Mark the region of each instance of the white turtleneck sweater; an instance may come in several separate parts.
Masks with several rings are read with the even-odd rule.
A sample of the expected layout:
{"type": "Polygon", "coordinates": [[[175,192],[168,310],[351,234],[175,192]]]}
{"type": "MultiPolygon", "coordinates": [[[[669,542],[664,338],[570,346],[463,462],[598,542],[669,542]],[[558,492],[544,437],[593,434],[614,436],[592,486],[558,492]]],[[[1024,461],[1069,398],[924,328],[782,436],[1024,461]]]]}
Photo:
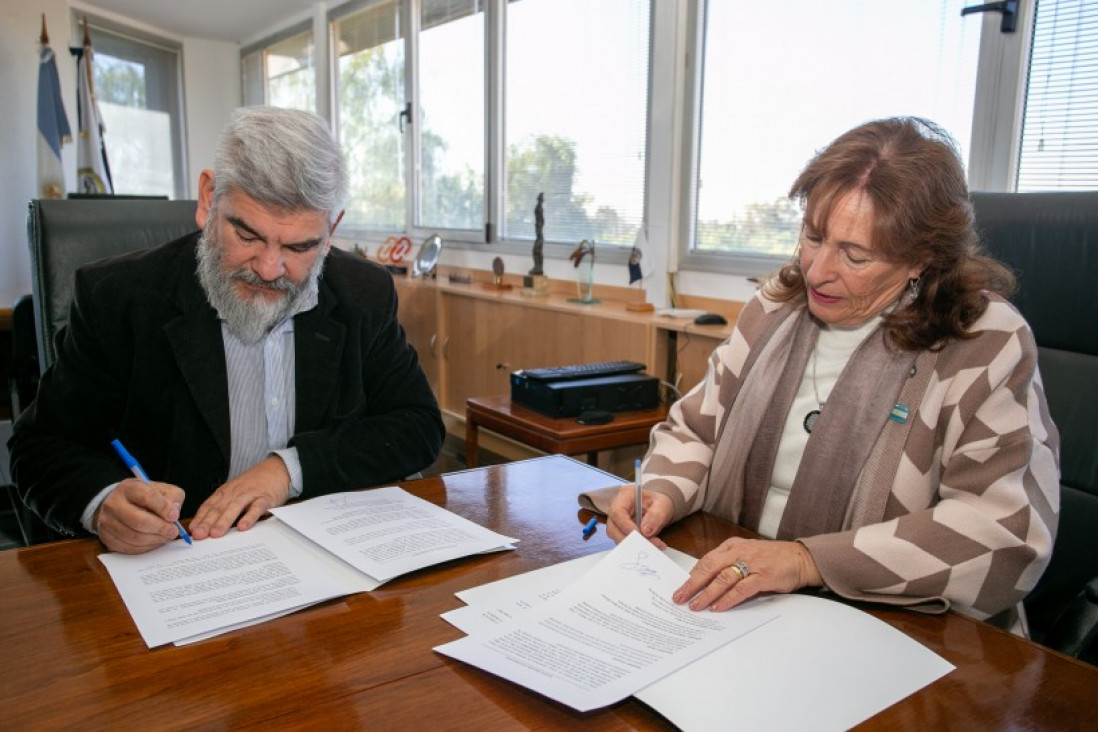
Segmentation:
{"type": "Polygon", "coordinates": [[[806,415],[826,402],[839,377],[853,353],[869,334],[876,329],[882,318],[878,315],[858,327],[851,328],[823,325],[815,349],[808,362],[799,388],[786,419],[758,529],[760,535],[771,538],[776,536],[809,436],[804,427],[806,415]]]}

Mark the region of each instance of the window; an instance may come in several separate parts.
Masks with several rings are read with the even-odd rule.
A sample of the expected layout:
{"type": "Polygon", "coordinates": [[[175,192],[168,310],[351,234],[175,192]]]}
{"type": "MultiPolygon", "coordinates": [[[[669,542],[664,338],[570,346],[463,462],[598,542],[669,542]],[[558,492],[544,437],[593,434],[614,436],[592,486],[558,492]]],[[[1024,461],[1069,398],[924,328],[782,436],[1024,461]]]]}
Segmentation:
{"type": "Polygon", "coordinates": [[[787,198],[789,187],[812,154],[850,127],[875,118],[909,114],[926,117],[946,128],[958,142],[967,161],[971,131],[979,46],[980,23],[966,23],[959,14],[965,0],[833,0],[827,3],[808,3],[798,0],[739,3],[699,0],[702,10],[697,31],[703,40],[695,104],[698,122],[690,142],[688,179],[695,182],[686,205],[684,241],[691,242],[687,262],[715,264],[714,254],[726,255],[716,267],[758,272],[771,269],[794,250],[801,221],[801,210],[787,198]]]}
{"type": "Polygon", "coordinates": [[[483,230],[485,219],[485,25],[484,0],[422,0],[418,40],[419,144],[419,185],[417,226],[424,229],[483,230]]]}
{"type": "Polygon", "coordinates": [[[448,232],[448,240],[483,243],[487,234],[491,243],[519,241],[524,249],[535,236],[533,210],[539,193],[544,193],[545,239],[572,247],[584,237],[605,244],[631,245],[644,218],[647,145],[650,0],[383,0],[351,3],[328,14],[332,27],[337,131],[348,161],[352,183],[344,230],[387,232],[448,232]],[[600,62],[597,75],[590,68],[594,57],[600,62]]]}
{"type": "Polygon", "coordinates": [[[311,28],[304,30],[299,26],[275,38],[267,41],[259,48],[252,47],[244,50],[241,59],[243,96],[245,105],[268,105],[310,111],[317,111],[314,34],[311,28]]]}
{"type": "Polygon", "coordinates": [[[180,46],[173,42],[136,33],[113,23],[88,16],[88,25],[94,49],[93,70],[96,93],[105,128],[104,141],[108,156],[115,194],[186,196],[182,138],[182,111],[180,73],[180,46]]]}
{"type": "Polygon", "coordinates": [[[545,240],[575,244],[586,238],[601,244],[631,245],[644,218],[647,142],[650,3],[646,0],[525,0],[508,4],[505,57],[504,120],[505,209],[504,236],[509,239],[535,239],[533,210],[539,193],[544,193],[545,240]]]}
{"type": "Polygon", "coordinates": [[[333,22],[338,134],[346,156],[349,178],[349,196],[344,223],[349,228],[383,231],[403,231],[406,227],[406,154],[402,130],[409,125],[405,102],[405,55],[402,7],[399,2],[383,2],[339,18],[333,22]]]}
{"type": "Polygon", "coordinates": [[[1017,190],[1098,190],[1098,5],[1077,0],[1041,0],[1036,9],[1017,178],[1017,190]]]}

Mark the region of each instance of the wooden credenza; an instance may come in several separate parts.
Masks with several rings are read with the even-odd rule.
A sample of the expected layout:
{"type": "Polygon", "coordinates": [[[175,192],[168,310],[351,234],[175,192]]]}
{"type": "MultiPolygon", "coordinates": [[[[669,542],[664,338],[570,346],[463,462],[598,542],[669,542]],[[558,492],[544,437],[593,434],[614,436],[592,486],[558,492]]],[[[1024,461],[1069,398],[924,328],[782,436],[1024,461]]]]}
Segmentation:
{"type": "Polygon", "coordinates": [[[647,372],[686,391],[704,376],[710,352],[730,334],[739,303],[727,303],[728,326],[699,326],[687,319],[674,319],[627,310],[627,300],[602,297],[599,304],[587,305],[569,302],[570,290],[537,297],[523,296],[520,286],[507,290],[494,290],[486,283],[452,284],[444,280],[420,280],[398,277],[396,283],[400,300],[400,318],[411,343],[416,349],[445,414],[462,419],[467,398],[509,394],[509,373],[519,369],[601,361],[632,360],[647,364],[647,372]]]}

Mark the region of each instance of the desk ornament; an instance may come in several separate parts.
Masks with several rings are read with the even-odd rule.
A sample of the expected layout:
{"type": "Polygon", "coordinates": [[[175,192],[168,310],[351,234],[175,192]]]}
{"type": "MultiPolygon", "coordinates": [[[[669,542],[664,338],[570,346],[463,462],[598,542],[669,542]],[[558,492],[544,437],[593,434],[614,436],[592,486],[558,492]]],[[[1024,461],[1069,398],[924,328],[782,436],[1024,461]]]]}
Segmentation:
{"type": "Polygon", "coordinates": [[[392,274],[401,275],[407,275],[408,267],[402,263],[410,253],[412,248],[411,240],[407,236],[396,237],[391,235],[379,249],[378,254],[378,259],[392,274]]]}
{"type": "Polygon", "coordinates": [[[492,290],[502,291],[511,290],[514,286],[503,282],[503,277],[505,270],[504,262],[500,256],[496,256],[492,262],[493,282],[485,286],[492,290]]]}
{"type": "Polygon", "coordinates": [[[543,262],[544,237],[543,232],[545,220],[543,208],[544,194],[539,192],[534,210],[535,220],[535,240],[532,251],[534,265],[523,278],[523,294],[529,296],[540,296],[548,294],[548,278],[544,275],[543,262]]]}
{"type": "Polygon", "coordinates": [[[643,257],[642,249],[637,245],[633,245],[628,262],[629,280],[630,286],[635,282],[639,283],[638,288],[643,298],[636,301],[630,301],[626,303],[626,310],[634,312],[654,312],[654,306],[650,303],[643,299],[644,292],[643,285],[643,276],[640,264],[643,257]]]}
{"type": "Polygon", "coordinates": [[[443,245],[443,239],[437,234],[432,234],[422,244],[413,263],[412,277],[434,278],[437,264],[443,245]]]}
{"type": "Polygon", "coordinates": [[[593,274],[595,258],[595,247],[594,242],[583,239],[569,257],[577,271],[577,298],[569,298],[569,302],[588,304],[596,304],[602,301],[593,297],[593,274]]]}

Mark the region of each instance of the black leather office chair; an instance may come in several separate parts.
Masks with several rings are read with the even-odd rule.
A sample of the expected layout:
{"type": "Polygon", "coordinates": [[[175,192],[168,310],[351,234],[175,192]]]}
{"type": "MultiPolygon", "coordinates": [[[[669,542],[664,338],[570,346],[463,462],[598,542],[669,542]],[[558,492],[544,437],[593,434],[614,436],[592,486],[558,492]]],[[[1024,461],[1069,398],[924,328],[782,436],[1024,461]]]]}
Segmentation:
{"type": "Polygon", "coordinates": [[[40,367],[43,372],[55,361],[55,338],[59,330],[67,323],[75,270],[82,265],[106,257],[157,246],[197,230],[195,221],[196,201],[181,201],[106,198],[81,200],[36,200],[31,202],[28,217],[28,231],[32,268],[32,285],[38,341],[40,367]]]}
{"type": "MultiPolygon", "coordinates": [[[[156,246],[198,230],[195,220],[196,202],[125,198],[95,198],[83,200],[35,200],[30,202],[27,225],[32,267],[33,319],[22,318],[13,310],[13,336],[21,342],[27,343],[26,328],[33,325],[38,368],[42,374],[52,365],[56,357],[55,338],[68,320],[76,269],[83,265],[107,257],[156,246]]],[[[20,502],[16,501],[16,516],[26,545],[64,538],[51,530],[20,502]]]]}
{"type": "Polygon", "coordinates": [[[34,320],[33,299],[29,293],[18,299],[12,309],[12,365],[9,377],[9,391],[13,419],[19,415],[35,396],[40,372],[34,320]]]}
{"type": "Polygon", "coordinates": [[[1050,566],[1025,603],[1034,639],[1069,654],[1098,664],[1098,474],[1098,232],[1098,191],[1042,193],[974,193],[972,197],[978,230],[991,253],[1014,270],[1020,286],[1013,300],[1032,326],[1039,349],[1039,363],[1050,412],[1061,434],[1061,509],[1059,529],[1050,566]]]}

